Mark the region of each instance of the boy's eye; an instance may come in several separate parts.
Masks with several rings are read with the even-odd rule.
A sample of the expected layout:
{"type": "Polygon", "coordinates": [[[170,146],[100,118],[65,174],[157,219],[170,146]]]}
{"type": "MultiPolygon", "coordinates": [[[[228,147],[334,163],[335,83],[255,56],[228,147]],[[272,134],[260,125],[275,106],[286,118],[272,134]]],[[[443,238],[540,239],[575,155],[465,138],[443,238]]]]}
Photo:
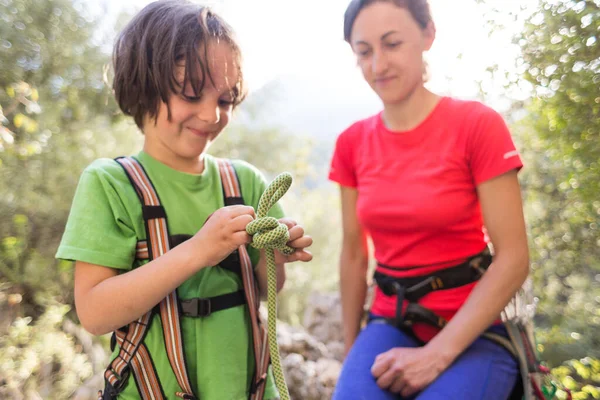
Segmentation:
{"type": "Polygon", "coordinates": [[[223,107],[230,107],[234,105],[235,103],[235,101],[230,99],[220,99],[219,101],[219,105],[223,107]]]}
{"type": "Polygon", "coordinates": [[[201,96],[189,95],[183,94],[181,95],[183,99],[189,102],[196,103],[194,102],[198,102],[201,100],[201,96]]]}

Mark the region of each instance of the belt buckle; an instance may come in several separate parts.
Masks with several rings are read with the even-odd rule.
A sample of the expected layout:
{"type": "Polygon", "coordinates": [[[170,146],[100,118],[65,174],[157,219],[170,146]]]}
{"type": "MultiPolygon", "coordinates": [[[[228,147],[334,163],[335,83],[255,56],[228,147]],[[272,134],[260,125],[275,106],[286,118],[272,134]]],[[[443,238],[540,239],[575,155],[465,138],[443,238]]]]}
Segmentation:
{"type": "Polygon", "coordinates": [[[197,315],[200,317],[206,317],[210,316],[212,312],[211,307],[211,303],[210,299],[204,298],[196,298],[197,302],[197,307],[195,307],[197,311],[197,315]]]}

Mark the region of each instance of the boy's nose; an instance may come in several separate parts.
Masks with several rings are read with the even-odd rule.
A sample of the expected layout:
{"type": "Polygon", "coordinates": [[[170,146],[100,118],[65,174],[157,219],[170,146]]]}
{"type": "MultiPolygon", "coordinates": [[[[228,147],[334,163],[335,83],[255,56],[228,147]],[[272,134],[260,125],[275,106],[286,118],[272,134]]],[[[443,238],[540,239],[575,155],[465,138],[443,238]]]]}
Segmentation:
{"type": "Polygon", "coordinates": [[[220,119],[220,111],[219,107],[211,107],[204,105],[199,108],[197,115],[199,119],[208,124],[215,124],[219,123],[220,119]]]}

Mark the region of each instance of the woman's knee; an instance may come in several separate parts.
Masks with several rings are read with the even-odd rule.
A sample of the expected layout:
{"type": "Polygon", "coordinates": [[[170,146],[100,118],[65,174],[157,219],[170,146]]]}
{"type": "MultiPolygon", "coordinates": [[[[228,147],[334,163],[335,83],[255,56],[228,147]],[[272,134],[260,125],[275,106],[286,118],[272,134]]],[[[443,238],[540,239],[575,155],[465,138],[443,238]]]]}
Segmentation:
{"type": "Polygon", "coordinates": [[[418,346],[415,340],[391,325],[372,321],[359,335],[344,362],[333,398],[335,400],[357,400],[362,399],[385,400],[396,400],[400,397],[379,388],[371,372],[371,368],[376,357],[380,354],[397,347],[414,347],[418,346]]]}
{"type": "Polygon", "coordinates": [[[456,361],[422,392],[417,398],[419,400],[466,399],[504,400],[508,398],[519,377],[519,371],[517,362],[509,352],[497,344],[481,338],[474,342],[456,361]]]}

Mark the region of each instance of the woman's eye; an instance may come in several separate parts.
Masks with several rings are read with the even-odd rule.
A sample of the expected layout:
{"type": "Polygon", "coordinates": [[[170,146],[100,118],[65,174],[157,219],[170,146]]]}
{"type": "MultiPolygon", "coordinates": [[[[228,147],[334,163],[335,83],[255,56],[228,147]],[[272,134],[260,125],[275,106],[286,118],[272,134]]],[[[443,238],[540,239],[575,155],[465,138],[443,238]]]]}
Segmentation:
{"type": "Polygon", "coordinates": [[[401,45],[403,43],[401,42],[393,42],[389,43],[386,43],[385,46],[391,49],[395,48],[401,45]]]}

